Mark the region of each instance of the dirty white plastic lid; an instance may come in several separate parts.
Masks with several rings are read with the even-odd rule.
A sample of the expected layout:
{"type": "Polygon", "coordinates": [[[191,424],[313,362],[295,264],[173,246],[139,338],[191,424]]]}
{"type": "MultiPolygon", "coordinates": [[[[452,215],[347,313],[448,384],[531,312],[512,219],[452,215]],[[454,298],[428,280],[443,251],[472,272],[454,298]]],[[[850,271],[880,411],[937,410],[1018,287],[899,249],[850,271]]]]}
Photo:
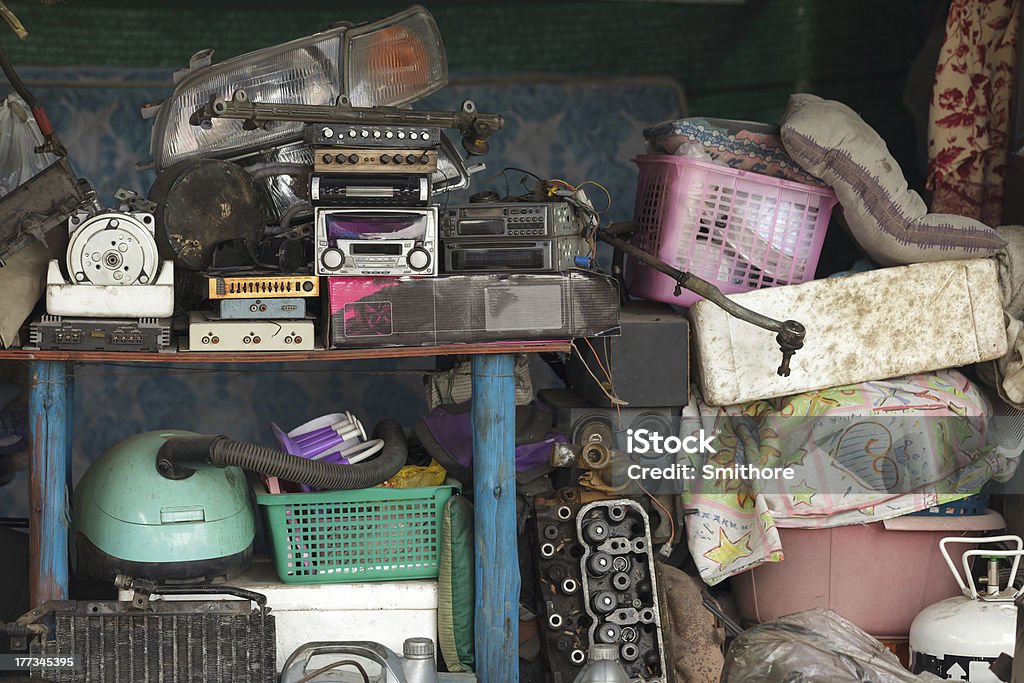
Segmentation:
{"type": "Polygon", "coordinates": [[[593,644],[589,650],[589,661],[618,661],[618,648],[613,644],[593,644]]]}

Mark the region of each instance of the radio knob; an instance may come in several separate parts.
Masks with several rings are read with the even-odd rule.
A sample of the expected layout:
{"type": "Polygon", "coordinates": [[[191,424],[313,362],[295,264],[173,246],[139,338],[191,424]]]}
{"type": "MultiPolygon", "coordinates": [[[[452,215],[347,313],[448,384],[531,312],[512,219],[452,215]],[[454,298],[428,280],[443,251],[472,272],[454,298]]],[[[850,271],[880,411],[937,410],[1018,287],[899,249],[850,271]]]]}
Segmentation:
{"type": "Polygon", "coordinates": [[[424,155],[419,158],[419,163],[423,165],[425,165],[429,163],[429,157],[428,155],[424,155]]]}
{"type": "Polygon", "coordinates": [[[396,154],[393,159],[394,163],[397,164],[401,164],[403,163],[403,159],[401,155],[400,154],[396,154]]]}
{"type": "Polygon", "coordinates": [[[323,154],[322,159],[323,163],[327,164],[331,164],[334,160],[334,159],[333,155],[329,154],[323,154]]]}
{"type": "Polygon", "coordinates": [[[356,154],[350,154],[347,160],[351,163],[358,163],[360,157],[356,154]]]}
{"type": "Polygon", "coordinates": [[[322,130],[322,137],[329,139],[334,136],[334,130],[329,127],[324,127],[322,130]]]}
{"type": "Polygon", "coordinates": [[[394,134],[391,130],[387,130],[385,133],[385,138],[390,139],[394,138],[394,134]]]}
{"type": "Polygon", "coordinates": [[[373,136],[375,139],[379,139],[381,136],[381,132],[378,130],[374,130],[373,135],[373,136]]]}
{"type": "Polygon", "coordinates": [[[389,163],[390,163],[391,159],[390,155],[386,154],[382,154],[380,157],[380,163],[385,165],[389,163]]]}
{"type": "Polygon", "coordinates": [[[431,256],[427,251],[421,248],[414,248],[407,256],[407,262],[410,268],[416,271],[422,271],[428,268],[431,263],[431,256]]]}
{"type": "Polygon", "coordinates": [[[360,132],[360,136],[364,138],[370,137],[369,136],[369,131],[366,129],[362,129],[360,132]]]}
{"type": "Polygon", "coordinates": [[[344,264],[345,260],[344,254],[338,248],[330,248],[321,253],[321,263],[326,270],[334,271],[338,269],[344,264]]]}
{"type": "Polygon", "coordinates": [[[413,154],[410,154],[406,156],[406,162],[410,164],[413,164],[417,162],[417,156],[413,154]]]}

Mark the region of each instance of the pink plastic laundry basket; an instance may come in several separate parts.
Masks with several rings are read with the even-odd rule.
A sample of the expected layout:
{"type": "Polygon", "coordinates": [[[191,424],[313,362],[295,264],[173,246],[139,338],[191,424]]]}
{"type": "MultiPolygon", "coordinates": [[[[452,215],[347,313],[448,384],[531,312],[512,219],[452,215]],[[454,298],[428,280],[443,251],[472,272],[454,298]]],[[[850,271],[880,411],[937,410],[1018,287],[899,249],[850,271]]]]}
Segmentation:
{"type": "MultiPolygon", "coordinates": [[[[633,243],[669,264],[709,281],[727,294],[774,286],[800,283],[813,279],[832,210],[838,199],[829,189],[672,155],[644,155],[633,160],[640,168],[634,216],[642,228],[633,243]]],[[[688,307],[702,297],[685,290],[679,297],[674,296],[675,281],[636,260],[630,260],[627,282],[632,295],[688,307]]]]}

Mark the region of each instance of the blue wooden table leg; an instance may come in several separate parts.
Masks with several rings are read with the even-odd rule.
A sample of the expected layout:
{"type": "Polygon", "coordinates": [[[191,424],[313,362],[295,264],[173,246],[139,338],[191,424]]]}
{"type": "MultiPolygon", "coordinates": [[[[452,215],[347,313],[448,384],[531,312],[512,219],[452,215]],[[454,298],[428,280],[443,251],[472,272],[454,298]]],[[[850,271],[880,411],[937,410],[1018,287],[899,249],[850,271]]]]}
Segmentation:
{"type": "Polygon", "coordinates": [[[518,608],[520,589],[516,526],[514,440],[515,426],[514,375],[514,355],[481,355],[473,357],[472,368],[473,470],[475,485],[476,604],[475,613],[475,646],[476,672],[480,683],[516,683],[518,679],[518,608]]]}
{"type": "Polygon", "coordinates": [[[70,428],[73,412],[68,400],[73,394],[71,387],[71,364],[61,361],[32,361],[30,369],[29,424],[32,437],[30,473],[30,545],[31,603],[37,605],[48,600],[67,598],[69,575],[68,563],[70,454],[70,428]]]}

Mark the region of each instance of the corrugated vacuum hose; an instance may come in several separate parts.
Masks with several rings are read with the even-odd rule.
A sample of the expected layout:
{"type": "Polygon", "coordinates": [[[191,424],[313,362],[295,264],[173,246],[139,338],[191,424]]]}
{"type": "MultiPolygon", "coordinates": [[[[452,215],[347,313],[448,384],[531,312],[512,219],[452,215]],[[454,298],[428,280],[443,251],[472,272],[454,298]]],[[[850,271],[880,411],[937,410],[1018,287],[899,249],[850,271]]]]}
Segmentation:
{"type": "Polygon", "coordinates": [[[372,487],[391,479],[407,462],[407,445],[403,428],[395,420],[383,420],[375,427],[374,437],[385,441],[379,457],[355,464],[336,464],[299,457],[277,449],[230,439],[224,436],[175,437],[167,440],[157,453],[157,470],[168,479],[185,479],[194,472],[187,463],[208,462],[221,467],[231,466],[292,482],[326,490],[348,490],[372,487]]]}

